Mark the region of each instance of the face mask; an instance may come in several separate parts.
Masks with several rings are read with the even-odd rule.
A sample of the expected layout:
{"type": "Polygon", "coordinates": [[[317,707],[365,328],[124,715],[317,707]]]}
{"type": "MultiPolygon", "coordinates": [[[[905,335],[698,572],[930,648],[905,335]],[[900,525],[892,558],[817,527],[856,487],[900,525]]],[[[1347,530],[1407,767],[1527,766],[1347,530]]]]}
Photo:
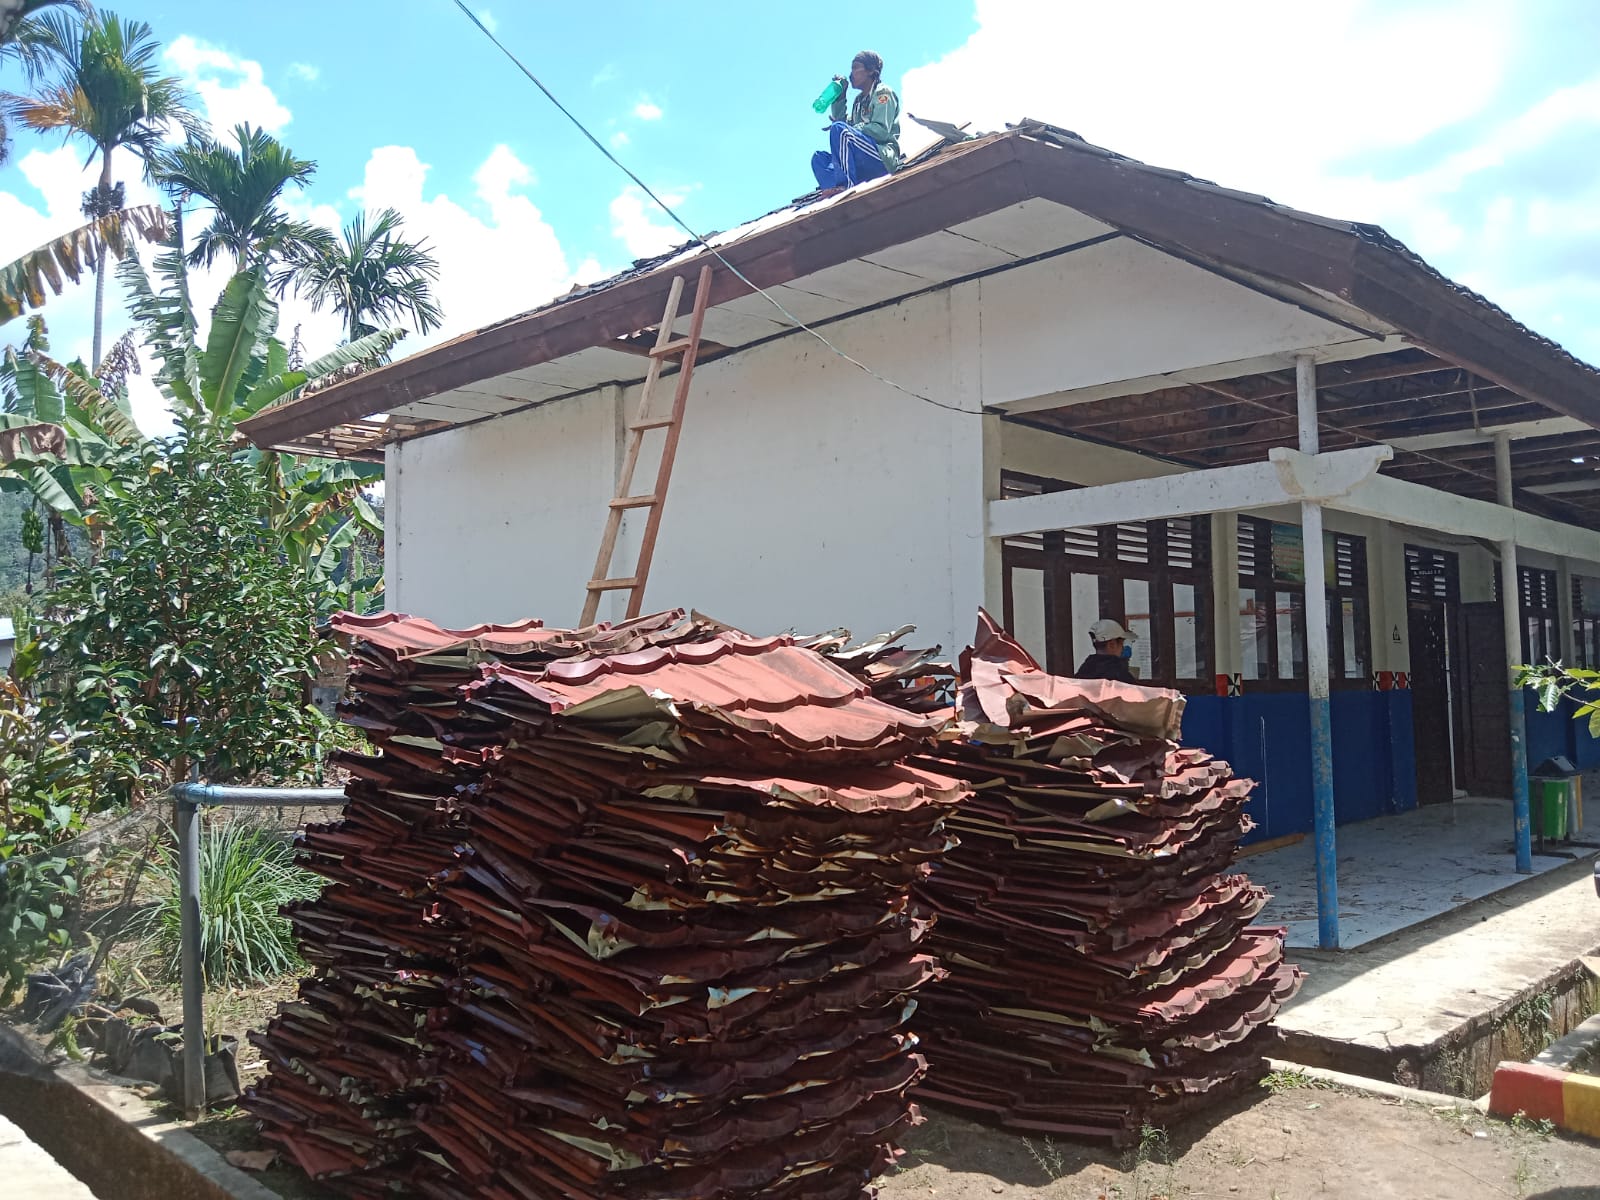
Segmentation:
{"type": "Polygon", "coordinates": [[[1120,656],[1123,660],[1131,660],[1133,653],[1131,644],[1125,643],[1120,656]]]}

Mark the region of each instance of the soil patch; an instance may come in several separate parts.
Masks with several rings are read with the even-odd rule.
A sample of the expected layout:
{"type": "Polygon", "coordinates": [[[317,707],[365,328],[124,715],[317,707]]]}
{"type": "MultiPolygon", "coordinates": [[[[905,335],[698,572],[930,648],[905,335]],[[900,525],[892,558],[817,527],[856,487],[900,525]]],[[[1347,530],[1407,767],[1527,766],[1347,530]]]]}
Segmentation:
{"type": "Polygon", "coordinates": [[[1142,1146],[1124,1155],[1052,1139],[1015,1137],[935,1112],[907,1138],[901,1166],[881,1181],[882,1200],[991,1200],[995,1196],[1059,1198],[1063,1200],[1295,1200],[1308,1197],[1363,1200],[1600,1200],[1600,1145],[1552,1135],[1525,1123],[1506,1124],[1454,1110],[1443,1111],[1330,1089],[1296,1086],[1275,1094],[1265,1089],[1230,1102],[1165,1134],[1149,1130],[1142,1146]]]}

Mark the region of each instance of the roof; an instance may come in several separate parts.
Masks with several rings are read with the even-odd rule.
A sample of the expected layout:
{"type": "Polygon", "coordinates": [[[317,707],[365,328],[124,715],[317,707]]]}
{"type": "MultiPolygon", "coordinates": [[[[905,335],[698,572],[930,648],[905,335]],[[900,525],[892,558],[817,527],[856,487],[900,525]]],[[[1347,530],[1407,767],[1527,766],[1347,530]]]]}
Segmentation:
{"type": "MultiPolygon", "coordinates": [[[[800,321],[823,324],[930,290],[1114,237],[1131,237],[1335,320],[1376,319],[1416,346],[1563,415],[1600,428],[1600,373],[1473,291],[1452,282],[1376,225],[1329,219],[1175,171],[1138,162],[1043,122],[1026,121],[1010,129],[932,152],[895,174],[822,200],[812,196],[707,240],[750,281],[775,295],[800,321]]],[[[693,243],[532,310],[258,414],[240,426],[255,444],[316,453],[342,445],[331,432],[380,412],[414,424],[370,442],[486,420],[610,384],[643,379],[648,330],[658,321],[671,280],[717,260],[693,243]]],[[[715,270],[701,361],[795,333],[780,313],[727,270],[715,270]]]]}
{"type": "Polygon", "coordinates": [[[0,641],[11,641],[15,640],[15,629],[13,620],[9,618],[0,618],[0,641]]]}
{"type": "MultiPolygon", "coordinates": [[[[797,646],[787,637],[754,638],[726,631],[704,642],[652,647],[632,653],[552,663],[532,672],[501,664],[485,664],[482,680],[469,685],[467,692],[478,700],[515,693],[532,701],[536,709],[576,721],[693,724],[704,739],[713,728],[747,746],[769,741],[784,754],[814,755],[829,752],[903,753],[907,744],[934,737],[944,724],[940,718],[907,713],[871,696],[865,684],[814,651],[797,646]]],[[[503,713],[516,711],[502,701],[491,705],[503,713]]],[[[921,786],[911,792],[921,799],[921,786]]]]}

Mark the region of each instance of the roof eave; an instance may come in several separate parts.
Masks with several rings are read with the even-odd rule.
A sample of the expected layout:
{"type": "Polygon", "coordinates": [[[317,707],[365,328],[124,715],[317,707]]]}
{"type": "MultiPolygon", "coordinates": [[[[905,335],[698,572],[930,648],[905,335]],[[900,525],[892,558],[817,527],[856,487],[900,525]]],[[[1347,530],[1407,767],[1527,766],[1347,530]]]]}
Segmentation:
{"type": "MultiPolygon", "coordinates": [[[[546,362],[621,338],[658,323],[673,276],[694,274],[702,263],[716,263],[710,252],[704,252],[441,345],[303,399],[265,410],[240,424],[240,431],[263,448],[435,396],[457,387],[546,362]]],[[[773,287],[1027,199],[1022,174],[1016,164],[1017,138],[1004,135],[959,148],[905,172],[891,183],[722,248],[720,253],[757,287],[773,287]]],[[[709,303],[713,306],[752,292],[726,268],[715,271],[709,303]]]]}

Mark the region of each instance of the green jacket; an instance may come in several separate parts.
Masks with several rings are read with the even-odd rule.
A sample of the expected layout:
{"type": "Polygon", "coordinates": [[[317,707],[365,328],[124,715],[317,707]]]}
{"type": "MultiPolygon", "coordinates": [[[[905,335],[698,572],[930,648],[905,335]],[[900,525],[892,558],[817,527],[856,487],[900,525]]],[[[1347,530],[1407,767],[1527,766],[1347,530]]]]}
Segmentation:
{"type": "MultiPolygon", "coordinates": [[[[872,139],[877,145],[886,167],[892,172],[899,168],[901,152],[898,144],[899,124],[899,102],[896,93],[881,81],[869,92],[858,92],[851,109],[847,123],[872,139]]],[[[831,119],[835,121],[846,121],[846,98],[842,93],[832,104],[831,119]]]]}

